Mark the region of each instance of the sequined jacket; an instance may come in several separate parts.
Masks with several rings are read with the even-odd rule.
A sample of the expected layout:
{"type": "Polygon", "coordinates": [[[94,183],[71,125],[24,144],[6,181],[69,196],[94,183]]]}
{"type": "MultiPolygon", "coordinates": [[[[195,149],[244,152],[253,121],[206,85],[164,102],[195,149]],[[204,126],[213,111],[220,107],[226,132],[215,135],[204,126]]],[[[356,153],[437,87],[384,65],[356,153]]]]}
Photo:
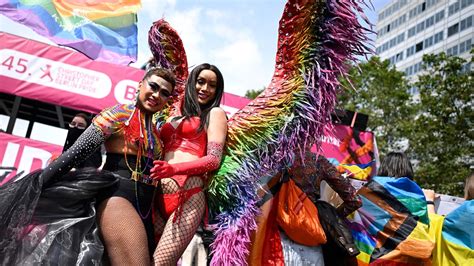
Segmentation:
{"type": "Polygon", "coordinates": [[[349,179],[341,175],[333,165],[322,155],[318,156],[311,152],[307,152],[303,161],[299,159],[295,161],[291,167],[288,170],[289,177],[293,179],[298,186],[305,192],[310,199],[314,202],[320,198],[320,187],[322,180],[326,181],[331,188],[340,196],[343,202],[338,208],[339,214],[346,216],[359,208],[362,204],[361,200],[356,194],[356,190],[351,184],[349,179]]]}

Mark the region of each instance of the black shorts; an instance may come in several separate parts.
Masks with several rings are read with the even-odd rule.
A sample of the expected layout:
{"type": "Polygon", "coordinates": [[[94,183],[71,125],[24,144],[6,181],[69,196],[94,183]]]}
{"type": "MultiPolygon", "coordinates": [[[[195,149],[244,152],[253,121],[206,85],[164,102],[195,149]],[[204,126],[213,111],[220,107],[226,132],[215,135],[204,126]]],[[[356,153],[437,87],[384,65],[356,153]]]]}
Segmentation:
{"type": "MultiPolygon", "coordinates": [[[[152,256],[156,246],[154,235],[154,228],[152,216],[153,209],[154,194],[157,193],[157,187],[140,182],[137,182],[131,179],[131,172],[126,164],[124,154],[119,154],[107,153],[107,158],[103,170],[110,171],[120,176],[118,184],[112,188],[102,191],[97,198],[99,203],[106,199],[113,197],[119,197],[127,199],[136,209],[142,220],[146,231],[148,242],[148,247],[150,252],[150,256],[152,256]]],[[[148,174],[153,162],[151,159],[142,158],[142,166],[149,165],[144,174],[148,174]]],[[[135,166],[135,156],[127,156],[129,166],[135,166]]]]}

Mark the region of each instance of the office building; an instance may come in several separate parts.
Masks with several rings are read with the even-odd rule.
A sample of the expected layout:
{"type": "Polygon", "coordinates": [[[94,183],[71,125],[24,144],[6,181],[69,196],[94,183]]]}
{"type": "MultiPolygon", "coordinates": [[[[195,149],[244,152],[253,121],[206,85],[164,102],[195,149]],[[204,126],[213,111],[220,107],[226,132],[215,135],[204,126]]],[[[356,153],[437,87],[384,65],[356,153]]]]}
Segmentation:
{"type": "MultiPolygon", "coordinates": [[[[455,55],[470,60],[470,50],[474,43],[474,28],[473,24],[474,8],[474,0],[392,0],[382,9],[378,13],[376,48],[377,54],[383,59],[389,59],[390,63],[396,66],[397,70],[405,72],[407,76],[414,79],[421,69],[422,54],[436,54],[444,51],[449,55],[455,55]]],[[[468,63],[464,66],[464,70],[472,70],[472,65],[468,63]]]]}

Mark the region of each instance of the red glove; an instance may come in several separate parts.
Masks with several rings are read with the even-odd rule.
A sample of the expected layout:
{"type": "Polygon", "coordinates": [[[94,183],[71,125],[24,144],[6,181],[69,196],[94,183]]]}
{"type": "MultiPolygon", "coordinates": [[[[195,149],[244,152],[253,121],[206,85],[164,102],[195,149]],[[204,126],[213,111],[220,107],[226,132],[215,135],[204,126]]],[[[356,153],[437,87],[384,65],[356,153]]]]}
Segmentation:
{"type": "Polygon", "coordinates": [[[176,170],[174,166],[165,161],[156,160],[153,162],[154,166],[150,171],[150,177],[154,179],[156,179],[167,178],[175,175],[177,171],[176,170]]]}
{"type": "Polygon", "coordinates": [[[168,162],[158,160],[154,161],[154,167],[150,171],[150,177],[154,179],[168,178],[174,175],[200,175],[210,171],[216,170],[220,165],[223,149],[223,144],[213,143],[215,142],[209,142],[208,145],[207,155],[193,161],[173,164],[169,164],[168,162]]]}

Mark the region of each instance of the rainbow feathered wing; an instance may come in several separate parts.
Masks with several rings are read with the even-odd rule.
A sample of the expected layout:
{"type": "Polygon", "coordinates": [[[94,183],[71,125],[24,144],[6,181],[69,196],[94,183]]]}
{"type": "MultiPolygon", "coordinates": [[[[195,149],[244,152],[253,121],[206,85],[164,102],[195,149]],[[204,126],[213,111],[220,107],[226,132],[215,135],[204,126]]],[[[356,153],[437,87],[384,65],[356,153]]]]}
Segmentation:
{"type": "Polygon", "coordinates": [[[173,97],[173,104],[166,111],[165,116],[176,116],[179,112],[179,106],[184,96],[184,89],[188,74],[188,66],[186,53],[181,39],[176,31],[163,18],[153,23],[153,24],[149,30],[148,37],[149,46],[153,56],[152,66],[161,67],[167,69],[172,70],[175,75],[176,80],[176,84],[173,97]]]}
{"type": "Polygon", "coordinates": [[[210,180],[208,187],[208,201],[214,220],[216,239],[212,245],[214,265],[247,264],[251,233],[256,227],[255,219],[259,212],[256,205],[258,184],[261,179],[272,175],[290,161],[296,152],[303,152],[315,143],[319,144],[323,129],[330,120],[330,115],[334,108],[339,85],[338,78],[346,75],[349,61],[356,60],[356,56],[365,54],[368,49],[363,43],[366,39],[365,30],[357,19],[357,13],[362,14],[361,1],[344,1],[290,0],[286,5],[280,23],[277,55],[274,75],[268,88],[254,100],[234,115],[228,122],[229,129],[225,155],[221,167],[210,180]]]}
{"type": "Polygon", "coordinates": [[[212,246],[214,254],[212,263],[216,265],[245,264],[247,259],[251,233],[256,227],[255,219],[258,214],[256,190],[260,180],[272,175],[286,164],[297,152],[303,152],[315,143],[319,144],[324,128],[328,123],[336,101],[336,92],[339,87],[338,77],[347,75],[347,62],[354,60],[357,55],[363,55],[368,49],[362,43],[366,41],[365,30],[357,19],[357,13],[362,13],[362,9],[356,1],[305,1],[289,0],[286,5],[279,27],[278,46],[274,76],[266,90],[229,120],[228,140],[226,144],[227,152],[221,167],[212,179],[208,188],[209,204],[216,216],[216,239],[212,246]]]}

